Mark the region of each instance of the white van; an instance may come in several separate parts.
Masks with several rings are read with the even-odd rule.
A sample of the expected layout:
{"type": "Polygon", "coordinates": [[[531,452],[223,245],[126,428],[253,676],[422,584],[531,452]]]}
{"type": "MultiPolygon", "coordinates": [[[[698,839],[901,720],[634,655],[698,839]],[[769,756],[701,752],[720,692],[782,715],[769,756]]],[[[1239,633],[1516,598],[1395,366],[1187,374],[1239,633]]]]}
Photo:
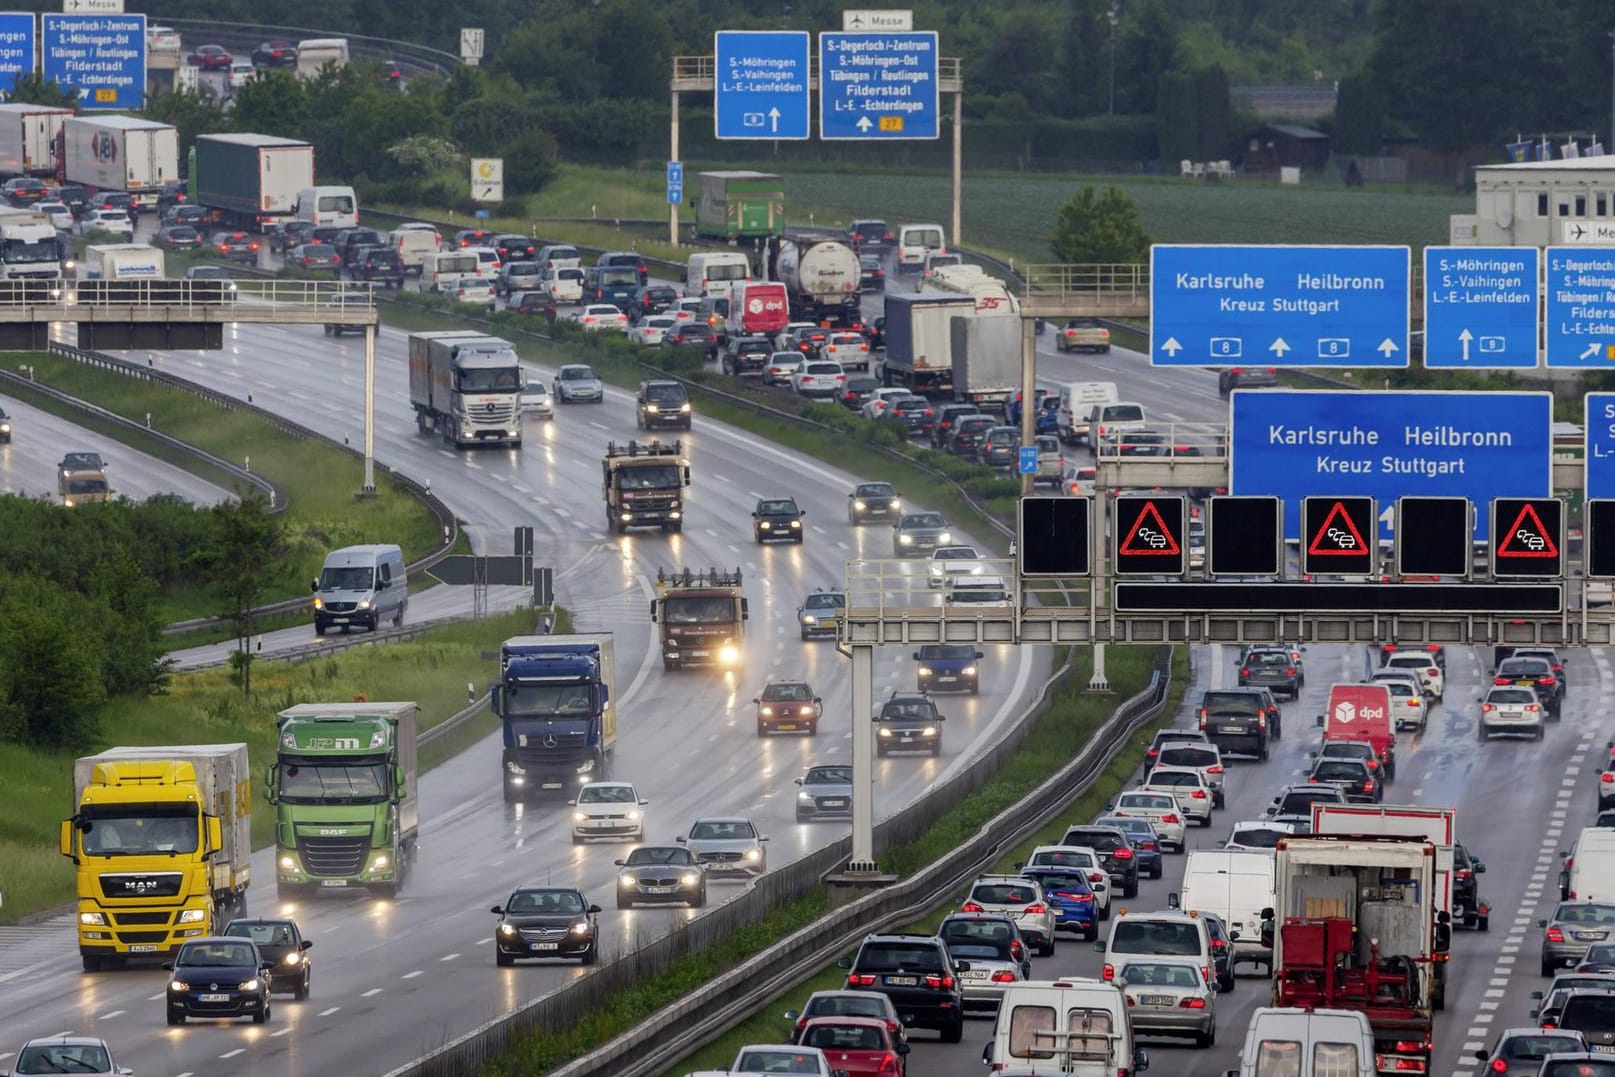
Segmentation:
{"type": "Polygon", "coordinates": [[[477,278],[479,262],[476,255],[462,249],[427,252],[423,256],[421,275],[422,287],[429,292],[442,292],[456,288],[463,278],[477,278]]]}
{"type": "Polygon", "coordinates": [[[1568,856],[1568,864],[1561,895],[1567,900],[1615,902],[1615,829],[1601,828],[1584,828],[1568,856]]]}
{"type": "Polygon", "coordinates": [[[1089,978],[1069,977],[1051,981],[1033,981],[1009,985],[1002,996],[992,1041],[984,1049],[982,1058],[996,1077],[1029,1077],[1040,1074],[1073,1074],[1082,1077],[1123,1077],[1148,1070],[1148,1053],[1134,1045],[1122,990],[1117,985],[1089,978]]]}
{"type": "Polygon", "coordinates": [[[1372,1030],[1365,1014],[1359,1011],[1264,1007],[1254,1009],[1240,1056],[1240,1069],[1227,1071],[1230,1077],[1376,1077],[1376,1061],[1372,1030]]]}
{"type": "Polygon", "coordinates": [[[296,210],[297,219],[308,221],[317,227],[358,228],[358,202],[354,189],[350,186],[317,186],[301,189],[298,196],[296,210]]]}
{"type": "Polygon", "coordinates": [[[346,65],[350,57],[349,43],[346,38],[305,39],[298,44],[296,78],[303,80],[314,78],[328,65],[340,68],[346,65]]]}
{"type": "Polygon", "coordinates": [[[397,254],[401,265],[406,273],[413,272],[417,275],[422,275],[424,256],[429,253],[434,253],[441,249],[441,238],[435,229],[410,228],[395,230],[390,235],[390,243],[397,254]]]}
{"type": "Polygon", "coordinates": [[[550,265],[581,267],[581,254],[575,246],[564,244],[548,244],[539,249],[534,260],[541,270],[550,265]]]}
{"type": "Polygon", "coordinates": [[[898,233],[897,252],[897,263],[899,271],[917,272],[923,267],[927,253],[947,254],[944,228],[939,224],[911,224],[901,226],[898,233]]]}
{"type": "Polygon", "coordinates": [[[312,584],[316,634],[323,636],[330,627],[342,626],[344,630],[361,625],[375,632],[383,620],[390,620],[394,627],[401,626],[408,604],[408,579],[400,547],[396,545],[372,544],[346,547],[328,554],[319,577],[312,584]]]}
{"type": "Polygon", "coordinates": [[[1088,444],[1090,427],[1089,417],[1094,407],[1104,405],[1119,403],[1120,399],[1117,385],[1113,382],[1077,382],[1064,385],[1060,388],[1057,416],[1057,430],[1059,438],[1066,444],[1088,444]]]}
{"type": "Polygon", "coordinates": [[[1196,850],[1187,855],[1178,900],[1179,907],[1192,913],[1213,913],[1223,921],[1234,944],[1230,972],[1241,961],[1271,966],[1273,949],[1262,941],[1262,910],[1276,907],[1274,870],[1275,858],[1271,853],[1223,850],[1196,850]]]}
{"type": "Polygon", "coordinates": [[[1177,911],[1138,913],[1120,909],[1113,912],[1108,942],[1095,942],[1094,948],[1107,955],[1102,974],[1106,981],[1114,981],[1116,965],[1121,958],[1152,956],[1169,956],[1196,960],[1206,981],[1211,983],[1216,981],[1209,928],[1199,917],[1177,911]]]}
{"type": "Polygon", "coordinates": [[[749,257],[745,253],[729,251],[725,252],[704,252],[693,254],[686,264],[685,295],[692,297],[729,297],[733,284],[749,282],[752,278],[752,269],[749,257]]]}
{"type": "Polygon", "coordinates": [[[483,246],[462,247],[464,253],[474,255],[477,261],[475,275],[486,280],[493,280],[498,276],[501,264],[498,252],[495,248],[483,246]]]}

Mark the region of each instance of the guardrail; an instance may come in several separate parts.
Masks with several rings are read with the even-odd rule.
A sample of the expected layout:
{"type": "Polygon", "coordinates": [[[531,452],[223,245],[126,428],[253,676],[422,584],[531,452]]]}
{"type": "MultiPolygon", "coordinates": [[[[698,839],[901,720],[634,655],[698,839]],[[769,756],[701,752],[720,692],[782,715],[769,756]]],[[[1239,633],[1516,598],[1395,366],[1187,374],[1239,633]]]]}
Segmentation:
{"type": "Polygon", "coordinates": [[[0,320],[99,321],[119,317],[132,321],[283,322],[361,326],[376,324],[375,285],[363,282],[319,281],[273,277],[233,279],[88,280],[73,282],[65,289],[59,281],[21,279],[0,281],[0,320]]]}
{"type": "Polygon", "coordinates": [[[460,57],[454,54],[414,43],[331,30],[189,19],[167,19],[163,23],[179,31],[211,34],[216,39],[210,42],[233,48],[254,48],[257,44],[273,38],[291,39],[342,38],[349,42],[350,52],[370,57],[396,59],[417,73],[430,72],[444,75],[460,65],[460,57]]]}
{"type": "MultiPolygon", "coordinates": [[[[175,376],[103,353],[86,350],[53,341],[48,350],[82,363],[199,396],[220,407],[253,413],[273,425],[284,435],[299,440],[315,440],[361,459],[363,453],[347,444],[274,414],[268,410],[175,376]]],[[[449,555],[458,539],[458,522],[453,512],[425,486],[407,475],[378,462],[377,467],[385,470],[413,496],[425,504],[434,517],[441,540],[438,546],[406,566],[408,572],[424,573],[449,555]]],[[[204,617],[171,624],[163,629],[166,635],[223,625],[226,617],[204,617]]],[[[252,615],[262,616],[305,609],[310,599],[297,597],[255,608],[252,615]]]]}

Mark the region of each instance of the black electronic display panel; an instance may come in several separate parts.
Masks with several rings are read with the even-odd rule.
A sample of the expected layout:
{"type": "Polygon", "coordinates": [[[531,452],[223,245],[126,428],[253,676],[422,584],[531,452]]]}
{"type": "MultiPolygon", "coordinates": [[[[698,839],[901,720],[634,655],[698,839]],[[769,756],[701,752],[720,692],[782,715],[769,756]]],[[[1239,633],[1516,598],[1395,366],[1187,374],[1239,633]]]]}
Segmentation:
{"type": "Polygon", "coordinates": [[[1557,578],[1562,576],[1564,568],[1563,501],[1555,498],[1497,498],[1492,501],[1490,522],[1491,530],[1490,552],[1493,576],[1499,578],[1557,578]]]}
{"type": "Polygon", "coordinates": [[[1019,503],[1019,525],[1017,547],[1020,574],[1024,577],[1080,577],[1092,574],[1092,547],[1091,536],[1092,502],[1089,497],[1022,497],[1019,503]]]}
{"type": "Polygon", "coordinates": [[[1471,503],[1464,497],[1402,497],[1397,501],[1394,527],[1397,575],[1401,577],[1468,577],[1473,563],[1473,515],[1471,503]]]}
{"type": "Polygon", "coordinates": [[[1212,496],[1206,503],[1207,557],[1207,575],[1214,577],[1275,577],[1282,574],[1282,501],[1272,496],[1212,496]]]}
{"type": "Polygon", "coordinates": [[[1615,579],[1615,500],[1605,499],[1594,499],[1586,502],[1584,512],[1586,575],[1590,578],[1615,579]]]}

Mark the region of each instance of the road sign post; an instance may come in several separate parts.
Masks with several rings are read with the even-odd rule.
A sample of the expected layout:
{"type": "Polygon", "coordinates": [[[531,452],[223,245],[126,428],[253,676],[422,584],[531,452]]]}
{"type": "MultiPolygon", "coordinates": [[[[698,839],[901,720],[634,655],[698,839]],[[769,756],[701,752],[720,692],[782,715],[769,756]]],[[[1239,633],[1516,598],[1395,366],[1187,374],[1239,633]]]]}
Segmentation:
{"type": "Polygon", "coordinates": [[[1113,502],[1114,549],[1113,566],[1116,575],[1182,576],[1185,568],[1186,516],[1185,500],[1182,496],[1120,495],[1113,502]]]}
{"type": "Polygon", "coordinates": [[[58,83],[64,89],[77,89],[79,108],[137,110],[144,108],[146,80],[146,16],[141,14],[47,14],[42,15],[42,72],[44,79],[58,83]]]}
{"type": "Polygon", "coordinates": [[[1407,366],[1410,323],[1410,252],[1408,247],[1248,246],[1154,246],[1150,252],[1151,364],[1166,366],[1234,366],[1254,364],[1317,368],[1399,368],[1407,366]]]}
{"type": "Polygon", "coordinates": [[[1303,498],[1301,510],[1302,523],[1301,560],[1303,574],[1309,575],[1373,575],[1377,570],[1376,512],[1374,498],[1357,496],[1313,496],[1303,498]]]}
{"type": "Polygon", "coordinates": [[[1554,578],[1564,575],[1564,539],[1563,534],[1564,502],[1556,498],[1498,498],[1492,503],[1490,552],[1493,576],[1499,578],[1554,578]]]}
{"type": "Polygon", "coordinates": [[[1267,496],[1236,496],[1222,495],[1209,498],[1206,511],[1207,575],[1214,577],[1232,576],[1245,577],[1259,576],[1274,577],[1283,575],[1282,506],[1278,498],[1267,496]]]}
{"type": "Polygon", "coordinates": [[[1540,249],[1533,247],[1431,247],[1424,249],[1424,366],[1430,368],[1492,369],[1497,368],[1534,368],[1538,365],[1540,249]]]}
{"type": "Polygon", "coordinates": [[[1394,525],[1396,574],[1400,577],[1445,577],[1468,578],[1472,569],[1474,524],[1472,505],[1466,498],[1414,497],[1398,498],[1394,525]]]}
{"type": "Polygon", "coordinates": [[[1016,549],[1019,574],[1023,577],[1040,578],[1089,576],[1092,572],[1092,499],[1087,497],[1022,497],[1018,504],[1018,525],[1016,549]]]}
{"type": "Polygon", "coordinates": [[[938,36],[935,32],[824,32],[819,35],[819,133],[822,140],[911,140],[939,138],[940,130],[938,36]]]}
{"type": "MultiPolygon", "coordinates": [[[[1485,539],[1490,501],[1497,496],[1546,497],[1551,490],[1552,394],[1542,392],[1384,392],[1284,390],[1234,390],[1230,407],[1230,460],[1231,494],[1269,494],[1285,500],[1286,538],[1299,538],[1298,511],[1302,497],[1321,493],[1370,496],[1387,506],[1408,495],[1465,497],[1476,504],[1476,539],[1485,539]]],[[[1391,539],[1391,518],[1382,519],[1378,538],[1391,539]]]]}
{"type": "Polygon", "coordinates": [[[1545,297],[1545,346],[1547,366],[1608,370],[1615,362],[1615,248],[1576,246],[1546,248],[1547,271],[1544,279],[1545,297]]]}
{"type": "Polygon", "coordinates": [[[715,36],[714,102],[715,134],[719,140],[806,140],[810,134],[809,115],[810,35],[806,32],[719,31],[715,36]]]}
{"type": "Polygon", "coordinates": [[[477,201],[488,202],[502,202],[504,198],[503,189],[503,158],[477,158],[471,160],[471,186],[472,198],[477,201]]]}

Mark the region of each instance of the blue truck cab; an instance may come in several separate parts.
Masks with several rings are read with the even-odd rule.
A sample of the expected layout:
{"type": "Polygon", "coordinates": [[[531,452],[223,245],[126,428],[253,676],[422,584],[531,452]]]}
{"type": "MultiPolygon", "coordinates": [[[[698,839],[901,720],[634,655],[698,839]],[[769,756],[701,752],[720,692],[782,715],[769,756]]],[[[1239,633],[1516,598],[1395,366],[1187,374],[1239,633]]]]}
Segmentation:
{"type": "Polygon", "coordinates": [[[503,742],[501,773],[505,801],[509,804],[546,791],[573,792],[580,783],[607,778],[616,738],[614,699],[614,655],[611,634],[512,637],[501,646],[499,680],[489,688],[491,708],[502,720],[503,742]]]}
{"type": "Polygon", "coordinates": [[[970,644],[925,644],[912,654],[916,664],[917,685],[922,692],[962,691],[978,695],[980,678],[979,663],[984,654],[970,644]]]}

